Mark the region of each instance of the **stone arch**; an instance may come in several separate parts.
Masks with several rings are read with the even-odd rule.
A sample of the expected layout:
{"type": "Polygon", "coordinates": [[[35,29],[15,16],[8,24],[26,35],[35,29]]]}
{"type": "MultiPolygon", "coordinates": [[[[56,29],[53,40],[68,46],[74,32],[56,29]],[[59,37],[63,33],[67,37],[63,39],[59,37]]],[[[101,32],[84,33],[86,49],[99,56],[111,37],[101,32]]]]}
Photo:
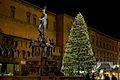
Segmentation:
{"type": "Polygon", "coordinates": [[[15,41],[15,47],[19,46],[18,45],[18,41],[15,41]]]}
{"type": "Polygon", "coordinates": [[[10,57],[14,57],[15,51],[14,49],[10,49],[10,57]]]}
{"type": "Polygon", "coordinates": [[[4,48],[4,54],[7,58],[10,53],[9,49],[8,48],[4,48]]]}
{"type": "Polygon", "coordinates": [[[50,54],[50,47],[47,47],[47,53],[46,51],[47,58],[50,54]]]}
{"type": "Polygon", "coordinates": [[[1,46],[0,48],[0,55],[3,55],[4,54],[4,50],[1,46]]]}
{"type": "Polygon", "coordinates": [[[28,57],[32,56],[30,55],[30,51],[27,51],[27,52],[28,57]]]}
{"type": "Polygon", "coordinates": [[[41,51],[39,47],[38,49],[38,56],[40,56],[40,51],[41,51]]]}
{"type": "Polygon", "coordinates": [[[37,48],[35,48],[35,56],[37,56],[37,48]]]}
{"type": "Polygon", "coordinates": [[[25,50],[22,50],[23,56],[24,59],[25,57],[26,53],[25,55],[25,50]]]}
{"type": "Polygon", "coordinates": [[[0,49],[0,57],[2,55],[2,51],[3,51],[1,47],[0,49]]]}
{"type": "Polygon", "coordinates": [[[17,50],[17,55],[18,59],[20,56],[20,52],[21,51],[17,50]]]}
{"type": "Polygon", "coordinates": [[[35,48],[35,56],[40,56],[40,48],[36,47],[38,48],[35,48]]]}
{"type": "Polygon", "coordinates": [[[32,47],[32,57],[34,57],[34,47],[32,47]]]}

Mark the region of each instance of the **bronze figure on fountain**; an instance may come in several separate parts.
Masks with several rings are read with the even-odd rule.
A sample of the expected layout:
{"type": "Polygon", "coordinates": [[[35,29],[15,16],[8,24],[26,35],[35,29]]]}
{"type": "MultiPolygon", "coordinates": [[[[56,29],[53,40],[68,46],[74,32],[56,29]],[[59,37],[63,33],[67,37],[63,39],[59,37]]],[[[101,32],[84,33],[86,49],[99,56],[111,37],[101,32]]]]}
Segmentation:
{"type": "Polygon", "coordinates": [[[46,9],[46,7],[44,7],[43,11],[42,9],[42,14],[43,14],[41,18],[39,18],[39,19],[41,23],[38,28],[39,34],[39,41],[41,37],[42,39],[43,37],[43,42],[45,39],[46,28],[47,22],[47,14],[45,13],[46,9]],[[41,30],[42,27],[42,32],[41,30]]]}

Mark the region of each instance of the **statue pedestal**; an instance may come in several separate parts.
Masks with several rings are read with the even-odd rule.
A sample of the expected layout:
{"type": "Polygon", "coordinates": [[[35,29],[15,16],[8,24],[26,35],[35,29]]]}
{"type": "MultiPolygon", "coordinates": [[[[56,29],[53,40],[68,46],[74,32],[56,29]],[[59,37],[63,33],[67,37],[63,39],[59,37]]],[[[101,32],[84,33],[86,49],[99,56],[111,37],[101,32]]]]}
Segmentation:
{"type": "Polygon", "coordinates": [[[28,75],[31,76],[29,75],[34,76],[32,75],[36,76],[40,76],[41,70],[41,59],[39,58],[33,58],[29,59],[26,61],[28,70],[28,75]]]}
{"type": "Polygon", "coordinates": [[[26,61],[28,72],[28,76],[54,76],[54,73],[57,69],[57,64],[56,60],[50,59],[49,59],[46,57],[42,57],[42,59],[40,58],[33,58],[29,59],[26,61]]]}

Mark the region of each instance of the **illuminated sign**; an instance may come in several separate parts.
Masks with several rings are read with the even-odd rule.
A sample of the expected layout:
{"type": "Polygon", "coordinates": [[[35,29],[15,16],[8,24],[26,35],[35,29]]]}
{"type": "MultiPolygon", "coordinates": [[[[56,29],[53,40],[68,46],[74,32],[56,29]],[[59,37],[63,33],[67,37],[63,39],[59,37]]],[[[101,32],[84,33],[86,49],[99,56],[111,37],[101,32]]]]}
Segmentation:
{"type": "Polygon", "coordinates": [[[21,64],[26,64],[26,61],[21,61],[21,64]]]}

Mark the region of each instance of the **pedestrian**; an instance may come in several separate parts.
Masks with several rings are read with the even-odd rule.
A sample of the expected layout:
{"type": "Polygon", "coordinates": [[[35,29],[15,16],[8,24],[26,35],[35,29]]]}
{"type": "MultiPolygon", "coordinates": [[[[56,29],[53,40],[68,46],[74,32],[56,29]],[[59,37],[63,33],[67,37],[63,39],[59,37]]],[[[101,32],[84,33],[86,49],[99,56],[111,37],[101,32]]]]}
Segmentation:
{"type": "Polygon", "coordinates": [[[113,74],[112,76],[112,80],[117,80],[117,79],[113,74]]]}
{"type": "Polygon", "coordinates": [[[95,80],[95,76],[93,72],[92,76],[92,80],[95,80]]]}
{"type": "Polygon", "coordinates": [[[105,80],[110,80],[109,76],[108,75],[107,73],[105,76],[105,80]]]}
{"type": "Polygon", "coordinates": [[[89,74],[90,73],[87,73],[86,78],[85,80],[91,80],[89,74]]]}

